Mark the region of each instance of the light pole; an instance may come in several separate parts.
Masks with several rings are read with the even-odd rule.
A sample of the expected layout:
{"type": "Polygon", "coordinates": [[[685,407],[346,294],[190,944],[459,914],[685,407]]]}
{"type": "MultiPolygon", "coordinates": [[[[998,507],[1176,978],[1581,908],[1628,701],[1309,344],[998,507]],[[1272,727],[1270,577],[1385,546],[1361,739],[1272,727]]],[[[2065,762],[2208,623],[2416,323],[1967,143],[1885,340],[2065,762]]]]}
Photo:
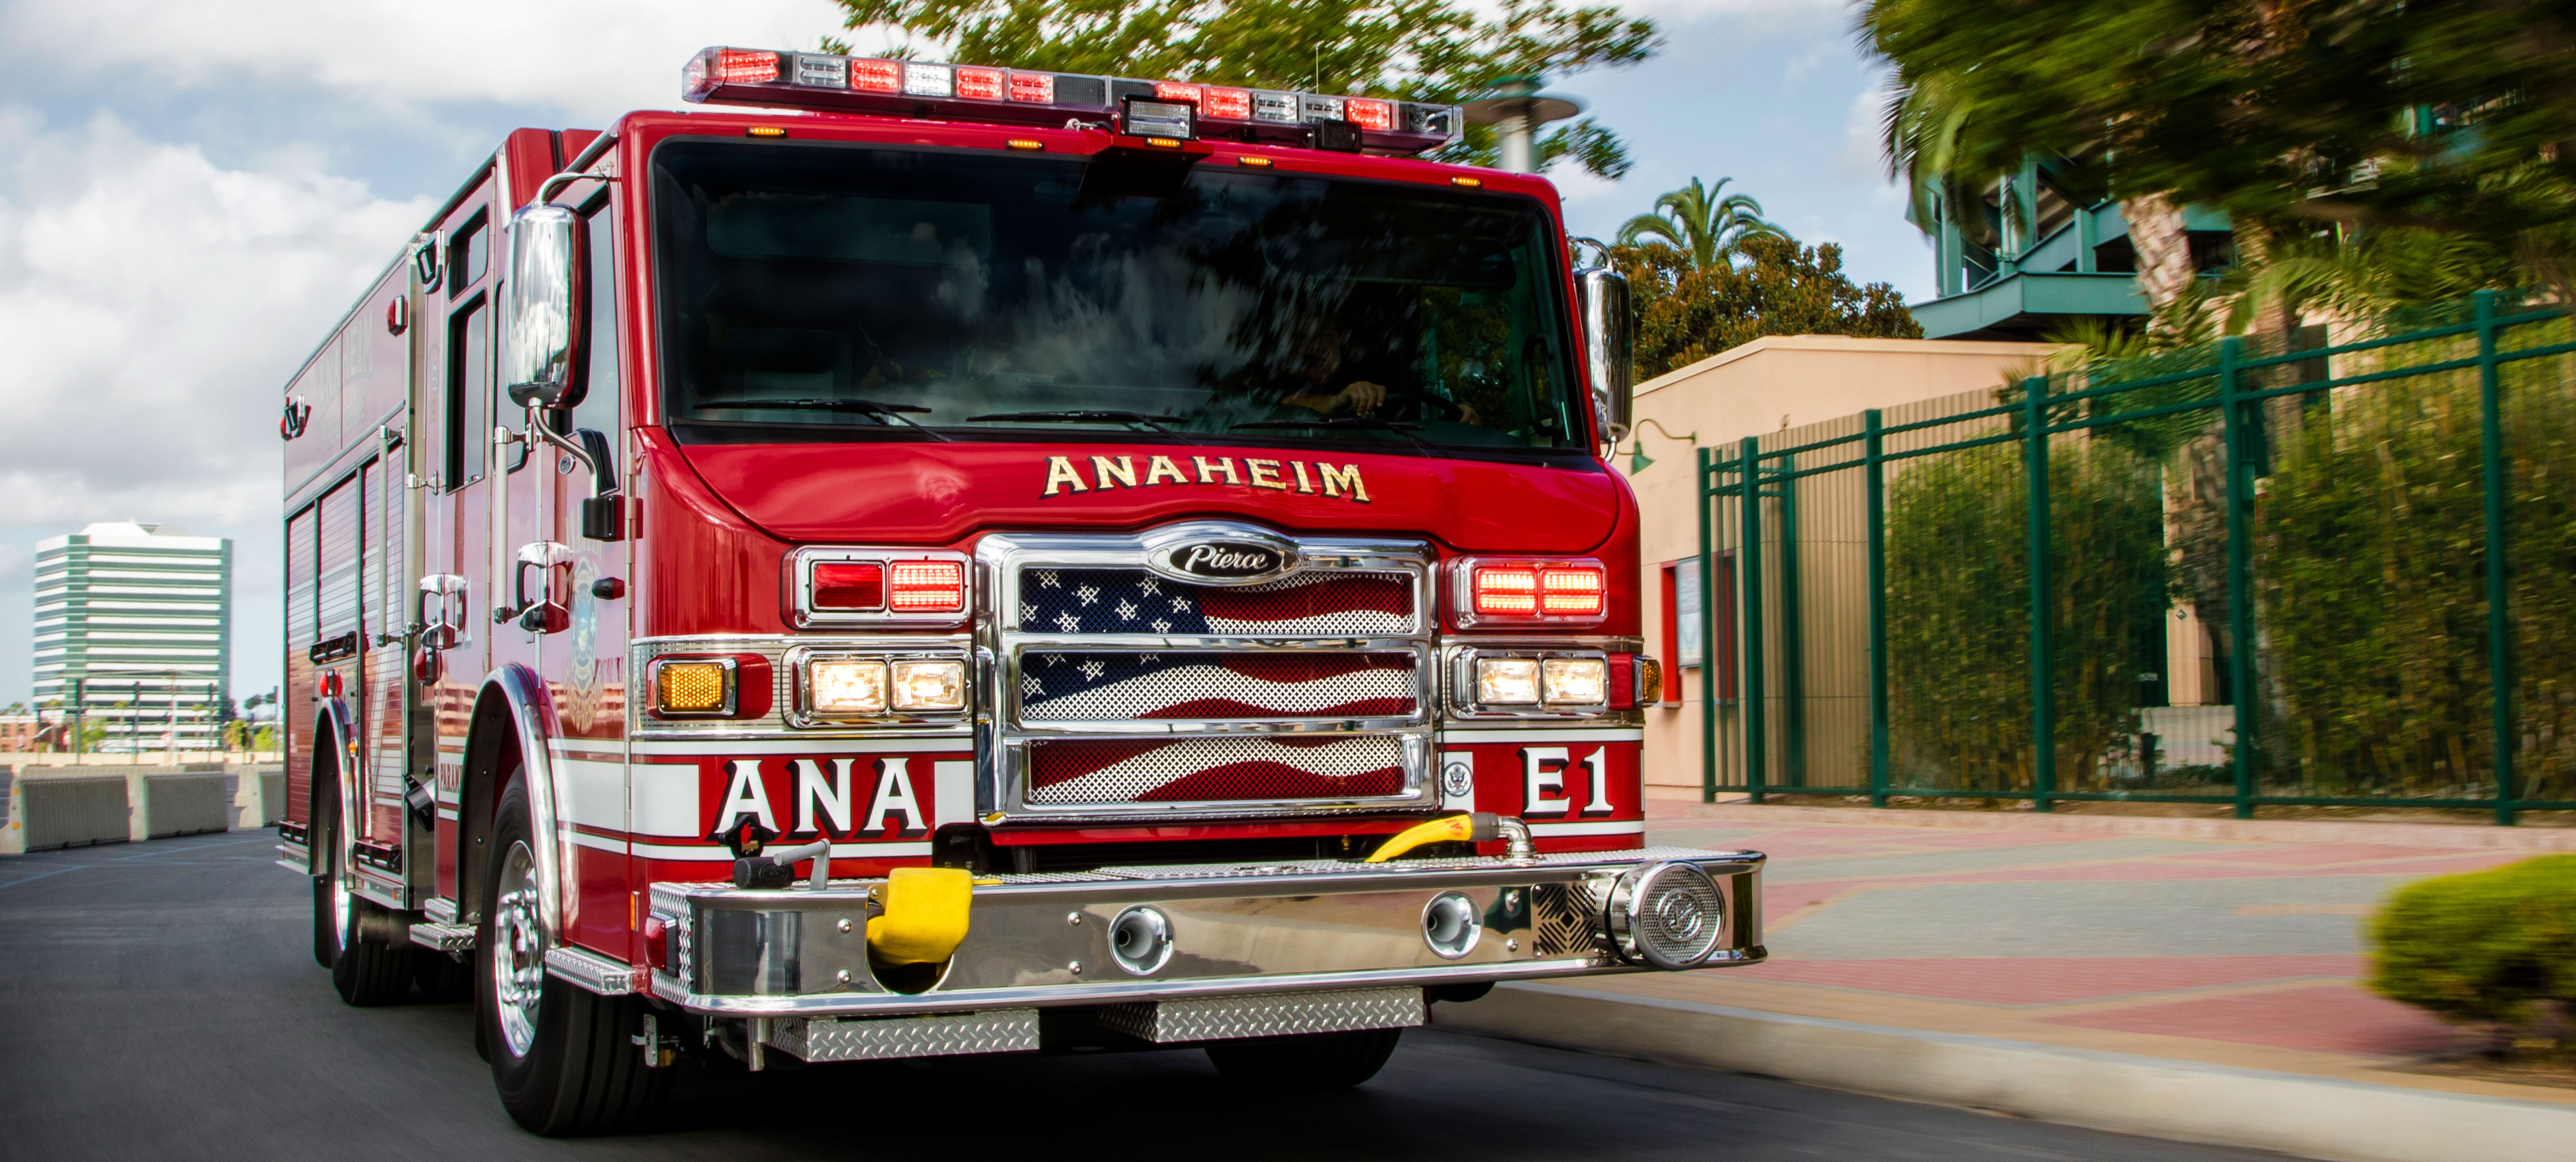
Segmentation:
{"type": "Polygon", "coordinates": [[[1468,123],[1497,126],[1500,154],[1498,168],[1507,172],[1534,173],[1540,168],[1535,133],[1542,124],[1574,117],[1585,109],[1582,100],[1567,94],[1546,92],[1540,89],[1541,76],[1530,74],[1498,78],[1490,95],[1467,103],[1463,108],[1468,123]]]}

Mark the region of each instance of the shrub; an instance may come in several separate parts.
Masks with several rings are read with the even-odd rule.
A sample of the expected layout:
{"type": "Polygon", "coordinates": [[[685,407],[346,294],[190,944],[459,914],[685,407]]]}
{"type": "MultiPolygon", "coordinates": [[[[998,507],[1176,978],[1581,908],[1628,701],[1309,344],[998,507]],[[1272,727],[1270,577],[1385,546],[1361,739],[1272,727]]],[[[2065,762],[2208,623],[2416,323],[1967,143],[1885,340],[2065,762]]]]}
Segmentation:
{"type": "Polygon", "coordinates": [[[2394,890],[2372,926],[2375,970],[2369,985],[2380,994],[2456,1021],[2524,1024],[2541,1018],[2541,1001],[2576,1002],[2576,855],[2553,855],[2478,872],[2430,878],[2394,890]]]}
{"type": "MultiPolygon", "coordinates": [[[[1900,786],[2030,790],[2033,776],[2025,449],[2016,441],[1915,460],[1890,480],[1886,536],[1887,632],[1891,686],[1890,723],[1900,786]]],[[[2051,446],[2049,465],[2051,591],[2048,609],[2053,640],[2056,767],[2061,790],[2099,786],[2107,760],[2124,752],[2140,730],[2138,674],[2159,668],[2168,579],[2155,464],[2112,442],[2060,439],[2051,446]]]]}

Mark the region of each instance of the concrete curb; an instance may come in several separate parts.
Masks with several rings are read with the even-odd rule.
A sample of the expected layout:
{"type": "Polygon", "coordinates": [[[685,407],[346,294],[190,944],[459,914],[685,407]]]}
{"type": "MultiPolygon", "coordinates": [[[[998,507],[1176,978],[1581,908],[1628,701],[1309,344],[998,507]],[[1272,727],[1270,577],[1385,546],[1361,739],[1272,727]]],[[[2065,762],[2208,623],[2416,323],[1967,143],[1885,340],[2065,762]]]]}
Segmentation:
{"type": "Polygon", "coordinates": [[[1865,1024],[1531,983],[1515,983],[1473,1004],[1437,1006],[1438,1028],[1634,1059],[1777,1077],[1806,1084],[2163,1138],[2269,1150],[2341,1162],[2566,1162],[2576,1137],[2576,1106],[2409,1088],[1865,1024]]]}
{"type": "MultiPolygon", "coordinates": [[[[1810,807],[1789,805],[1709,804],[1650,797],[1648,803],[1678,809],[1683,818],[1772,825],[1900,826],[1970,830],[2114,834],[2252,842],[2294,842],[2379,845],[2449,849],[2548,852],[2576,851],[2576,828],[2516,828],[2442,824],[2038,814],[2017,812],[1810,807]]],[[[1649,817],[1648,826],[1672,826],[1673,819],[1649,817]]]]}

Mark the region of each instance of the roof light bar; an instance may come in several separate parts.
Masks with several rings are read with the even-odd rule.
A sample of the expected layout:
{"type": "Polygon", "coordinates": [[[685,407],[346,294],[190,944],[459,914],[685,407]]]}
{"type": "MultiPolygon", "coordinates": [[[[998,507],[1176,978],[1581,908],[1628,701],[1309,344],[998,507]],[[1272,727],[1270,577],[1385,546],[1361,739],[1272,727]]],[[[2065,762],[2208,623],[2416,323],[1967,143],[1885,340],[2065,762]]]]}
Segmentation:
{"type": "Polygon", "coordinates": [[[1360,97],[1222,87],[1175,81],[1159,81],[723,47],[702,49],[683,70],[683,98],[689,102],[837,109],[917,117],[1058,127],[1074,120],[1150,135],[1187,138],[1166,124],[1126,126],[1127,99],[1189,105],[1197,138],[1323,146],[1320,136],[1348,134],[1337,122],[1356,127],[1361,152],[1411,155],[1460,141],[1465,123],[1459,107],[1360,97]]]}

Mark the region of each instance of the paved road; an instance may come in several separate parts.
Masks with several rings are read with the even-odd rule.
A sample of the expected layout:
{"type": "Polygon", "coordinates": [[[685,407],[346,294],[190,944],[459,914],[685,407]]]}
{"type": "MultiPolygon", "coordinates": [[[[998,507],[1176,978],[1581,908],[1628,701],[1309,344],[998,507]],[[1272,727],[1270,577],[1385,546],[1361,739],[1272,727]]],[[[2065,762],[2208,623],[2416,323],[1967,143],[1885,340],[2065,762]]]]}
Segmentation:
{"type": "Polygon", "coordinates": [[[1724,1152],[1752,1158],[2207,1160],[2269,1157],[1847,1095],[1755,1078],[1653,1066],[1429,1031],[1412,1033],[1387,1070],[1361,1092],[1290,1103],[1227,1087],[1195,1052],[839,1066],[682,1082],[658,1134],[562,1143],[521,1134],[496,1105],[461,1004],[357,1010],[341,1005],[310,958],[303,882],[271,864],[268,837],[210,836],[0,859],[0,1008],[11,1043],[0,1055],[0,1158],[476,1159],[529,1158],[769,1159],[1228,1158],[1706,1159],[1724,1152]]]}

